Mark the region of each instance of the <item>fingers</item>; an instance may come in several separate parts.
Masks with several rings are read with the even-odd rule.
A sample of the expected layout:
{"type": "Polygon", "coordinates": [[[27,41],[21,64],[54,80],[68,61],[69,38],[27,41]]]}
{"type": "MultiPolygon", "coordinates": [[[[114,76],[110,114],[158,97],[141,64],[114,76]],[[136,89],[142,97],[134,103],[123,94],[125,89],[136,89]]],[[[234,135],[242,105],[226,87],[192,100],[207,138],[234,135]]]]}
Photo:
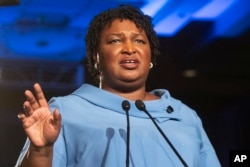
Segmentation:
{"type": "Polygon", "coordinates": [[[33,109],[29,101],[25,101],[23,105],[23,111],[26,116],[30,116],[33,112],[33,109]]]}
{"type": "Polygon", "coordinates": [[[47,101],[39,84],[37,83],[35,83],[34,86],[35,96],[30,90],[26,90],[25,93],[26,98],[27,96],[27,101],[24,103],[26,104],[25,107],[29,108],[27,109],[32,109],[29,111],[33,112],[31,111],[38,109],[40,107],[48,107],[48,105],[47,101]]]}
{"type": "Polygon", "coordinates": [[[19,114],[18,112],[18,117],[21,121],[22,120],[25,118],[25,114],[21,112],[19,114]]]}
{"type": "MultiPolygon", "coordinates": [[[[25,101],[25,104],[28,104],[29,102],[29,104],[32,108],[34,110],[40,107],[39,106],[39,105],[35,97],[31,91],[30,90],[26,90],[24,93],[27,99],[27,101],[25,101]]],[[[27,107],[26,105],[25,107],[27,107]]]]}
{"type": "Polygon", "coordinates": [[[37,97],[38,103],[39,103],[41,107],[48,107],[48,104],[43,92],[40,85],[37,83],[34,84],[34,88],[36,95],[36,99],[37,97]]]}
{"type": "Polygon", "coordinates": [[[61,119],[62,121],[61,115],[57,109],[55,109],[53,113],[54,122],[54,126],[59,129],[61,128],[61,119]]]}
{"type": "Polygon", "coordinates": [[[18,113],[18,117],[20,121],[24,121],[24,120],[26,117],[31,115],[33,111],[32,107],[31,107],[29,102],[27,101],[25,101],[23,105],[23,111],[22,111],[18,113]]]}

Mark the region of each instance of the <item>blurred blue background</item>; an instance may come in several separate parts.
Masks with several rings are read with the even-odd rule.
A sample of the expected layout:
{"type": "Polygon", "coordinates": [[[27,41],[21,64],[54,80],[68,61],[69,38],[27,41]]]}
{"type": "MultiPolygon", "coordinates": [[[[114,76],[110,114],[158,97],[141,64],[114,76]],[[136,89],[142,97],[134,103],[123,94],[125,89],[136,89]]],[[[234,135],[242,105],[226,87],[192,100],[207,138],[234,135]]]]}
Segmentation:
{"type": "Polygon", "coordinates": [[[247,131],[250,108],[248,104],[250,99],[250,4],[250,0],[105,0],[101,1],[95,0],[19,0],[0,0],[0,138],[1,144],[0,167],[6,167],[13,166],[25,140],[25,136],[21,126],[17,119],[16,115],[22,108],[22,103],[24,99],[23,92],[26,88],[31,88],[34,82],[39,82],[44,88],[47,97],[66,95],[85,82],[93,82],[85,68],[84,36],[88,25],[93,16],[106,9],[121,4],[131,4],[140,8],[147,14],[154,18],[153,22],[161,44],[161,56],[158,61],[158,65],[154,67],[149,77],[147,89],[162,88],[168,89],[174,97],[178,98],[196,110],[201,117],[205,128],[214,146],[223,166],[228,166],[229,150],[249,150],[249,132],[247,131]]]}

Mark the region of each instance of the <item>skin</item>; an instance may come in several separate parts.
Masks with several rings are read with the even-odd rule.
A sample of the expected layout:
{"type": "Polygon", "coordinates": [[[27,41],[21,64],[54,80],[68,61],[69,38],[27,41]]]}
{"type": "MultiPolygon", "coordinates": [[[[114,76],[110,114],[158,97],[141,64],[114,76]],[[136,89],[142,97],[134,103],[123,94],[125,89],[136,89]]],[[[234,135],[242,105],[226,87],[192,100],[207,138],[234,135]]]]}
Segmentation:
{"type": "Polygon", "coordinates": [[[17,114],[22,124],[24,130],[31,142],[28,152],[24,158],[21,166],[32,167],[30,166],[42,167],[46,167],[44,166],[50,167],[52,166],[53,150],[53,144],[56,140],[59,134],[61,126],[61,116],[58,110],[56,110],[51,113],[46,99],[40,86],[37,82],[34,86],[34,95],[30,90],[26,90],[24,93],[27,99],[23,104],[24,108],[24,112],[17,114]]]}
{"type": "MultiPolygon", "coordinates": [[[[139,99],[144,100],[153,100],[159,98],[159,97],[152,95],[145,91],[145,84],[150,69],[149,67],[151,60],[151,52],[148,39],[144,31],[136,27],[134,23],[129,20],[124,20],[122,21],[117,19],[112,22],[111,26],[105,28],[102,32],[100,38],[100,43],[98,48],[98,52],[100,57],[99,61],[99,65],[103,78],[103,89],[131,100],[135,100],[139,99]]],[[[58,110],[50,112],[48,104],[41,87],[37,82],[34,86],[34,93],[28,89],[24,93],[27,99],[24,103],[24,112],[21,112],[18,116],[27,135],[31,142],[30,148],[23,161],[21,166],[32,167],[30,166],[43,167],[52,167],[53,149],[53,145],[59,135],[61,126],[61,116],[58,110]]]]}
{"type": "Polygon", "coordinates": [[[139,99],[144,100],[152,100],[158,98],[152,95],[145,91],[145,85],[148,74],[150,69],[149,67],[151,60],[151,51],[149,42],[147,37],[145,33],[142,29],[138,29],[132,21],[128,20],[123,20],[117,19],[112,22],[111,26],[104,29],[101,34],[99,49],[99,64],[103,77],[103,89],[119,95],[123,97],[131,100],[135,100],[139,99]],[[131,61],[132,59],[135,63],[126,63],[126,61],[131,61]]]}

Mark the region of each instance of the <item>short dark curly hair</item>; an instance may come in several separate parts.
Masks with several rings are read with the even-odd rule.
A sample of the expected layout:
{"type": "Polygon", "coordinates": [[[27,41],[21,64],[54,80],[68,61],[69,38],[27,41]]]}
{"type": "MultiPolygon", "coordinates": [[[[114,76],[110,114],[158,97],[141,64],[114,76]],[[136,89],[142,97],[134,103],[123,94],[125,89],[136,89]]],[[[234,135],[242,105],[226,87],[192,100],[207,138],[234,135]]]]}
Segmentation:
{"type": "Polygon", "coordinates": [[[92,21],[90,22],[89,27],[86,34],[85,40],[86,48],[87,66],[89,71],[91,75],[95,78],[99,75],[99,71],[94,68],[94,66],[100,40],[100,36],[102,31],[106,26],[111,24],[113,20],[118,19],[122,19],[120,20],[127,19],[133,21],[137,27],[143,29],[145,32],[150,43],[152,62],[155,66],[156,62],[156,58],[159,54],[160,56],[159,45],[159,41],[156,33],[153,27],[152,20],[153,19],[149,16],[144,14],[139,8],[129,5],[120,5],[116,8],[111,8],[105,11],[94,17],[92,21]]]}

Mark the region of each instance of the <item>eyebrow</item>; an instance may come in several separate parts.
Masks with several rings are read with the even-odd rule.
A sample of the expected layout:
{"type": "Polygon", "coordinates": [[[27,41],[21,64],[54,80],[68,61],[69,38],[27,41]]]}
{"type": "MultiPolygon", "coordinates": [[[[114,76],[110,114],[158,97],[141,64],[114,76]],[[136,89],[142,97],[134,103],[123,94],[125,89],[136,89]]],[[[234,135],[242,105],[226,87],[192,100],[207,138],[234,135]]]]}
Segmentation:
{"type": "MultiPolygon", "coordinates": [[[[118,37],[125,36],[125,34],[121,32],[122,33],[118,32],[116,33],[112,33],[107,35],[107,37],[115,35],[113,36],[120,36],[118,37]]],[[[132,31],[131,36],[135,37],[134,36],[136,37],[139,36],[147,37],[143,34],[141,33],[133,33],[132,31]]]]}

